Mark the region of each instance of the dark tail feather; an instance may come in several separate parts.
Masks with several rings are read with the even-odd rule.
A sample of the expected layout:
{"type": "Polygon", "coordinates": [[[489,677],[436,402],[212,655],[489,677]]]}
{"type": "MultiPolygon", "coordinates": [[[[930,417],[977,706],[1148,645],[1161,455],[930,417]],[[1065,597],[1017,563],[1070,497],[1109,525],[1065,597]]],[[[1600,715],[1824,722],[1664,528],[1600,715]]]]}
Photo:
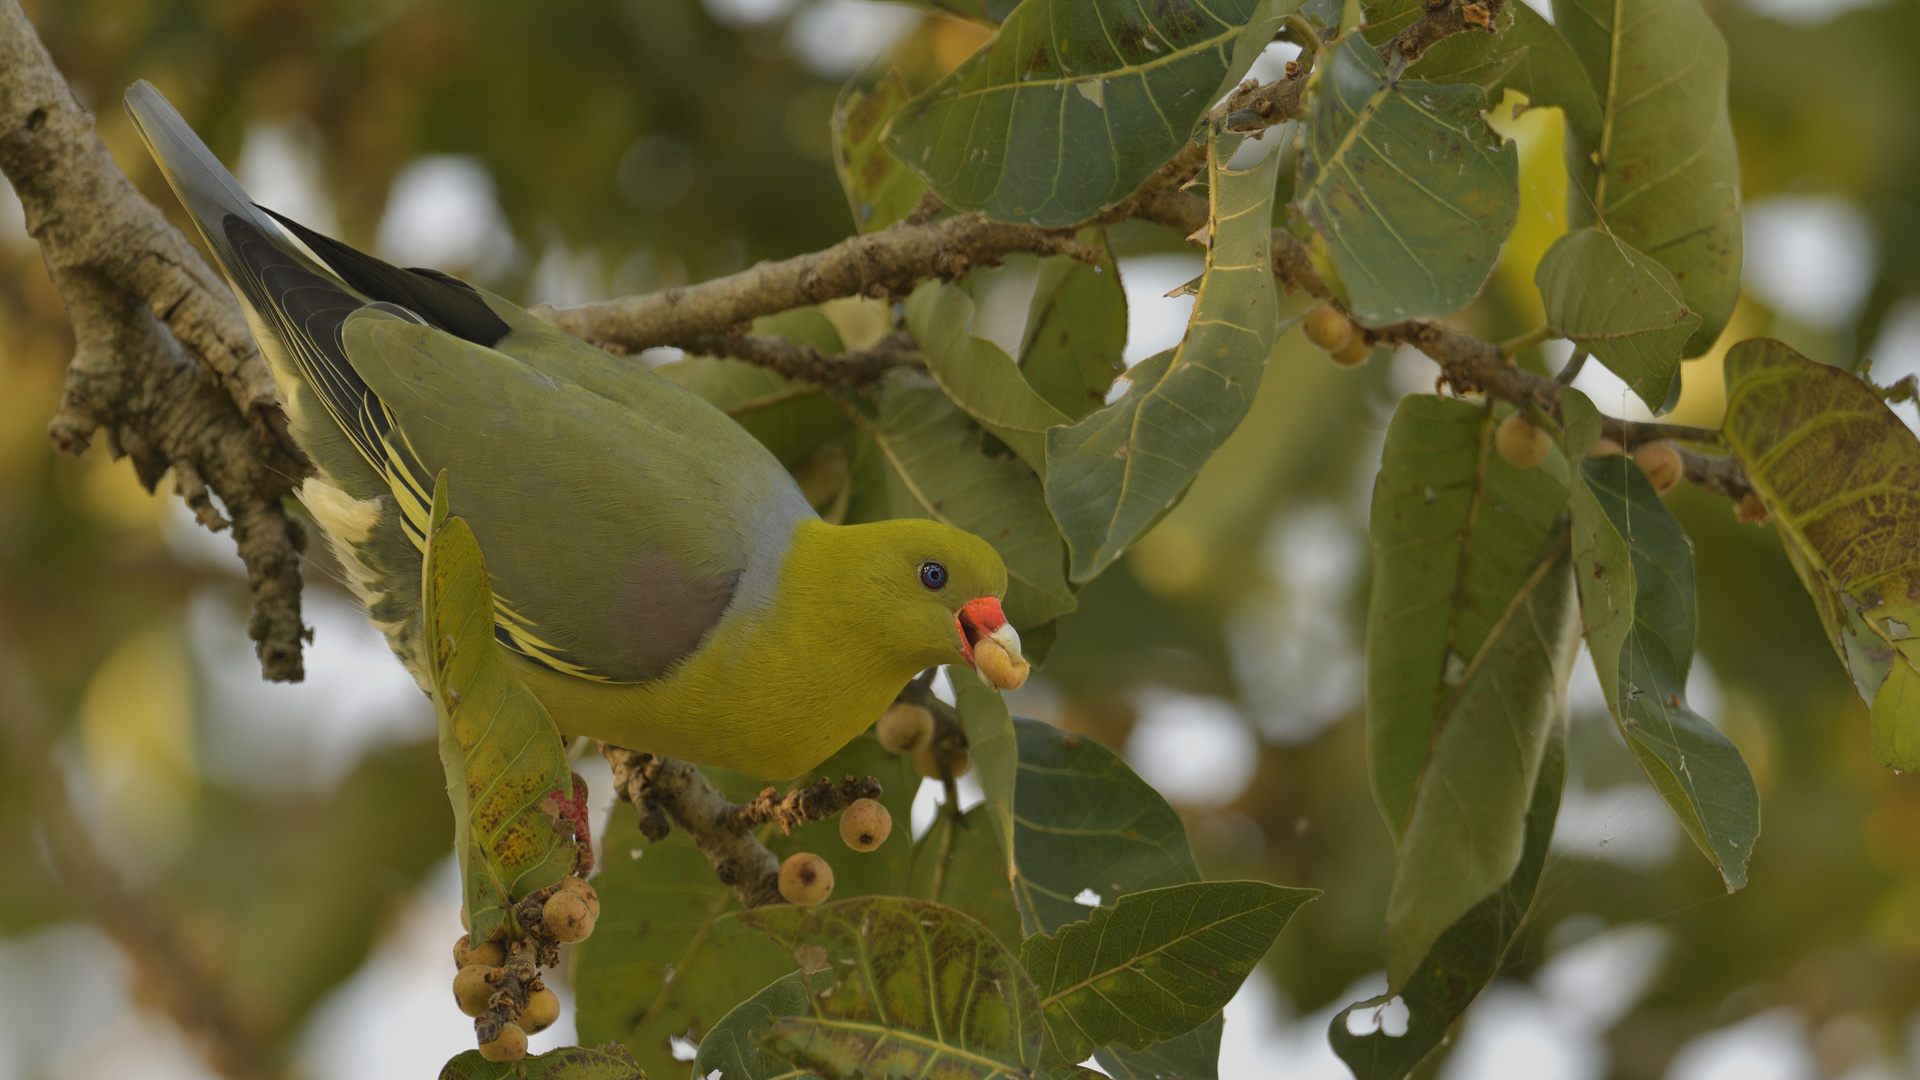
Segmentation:
{"type": "Polygon", "coordinates": [[[510,330],[470,285],[436,271],[403,270],[255,204],[159,91],[143,79],[126,91],[126,106],[162,171],[231,279],[255,309],[262,312],[284,303],[287,297],[259,294],[269,277],[284,284],[296,279],[305,290],[329,284],[343,294],[325,306],[353,308],[366,300],[383,301],[416,312],[426,323],[475,343],[492,346],[510,330]],[[298,267],[313,276],[287,273],[298,267]]]}

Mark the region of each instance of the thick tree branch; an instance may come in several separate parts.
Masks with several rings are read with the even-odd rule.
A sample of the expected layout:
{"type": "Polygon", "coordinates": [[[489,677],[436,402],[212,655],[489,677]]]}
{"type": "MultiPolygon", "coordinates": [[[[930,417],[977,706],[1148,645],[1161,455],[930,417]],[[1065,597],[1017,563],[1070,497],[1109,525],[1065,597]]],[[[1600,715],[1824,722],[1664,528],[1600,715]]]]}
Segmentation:
{"type": "Polygon", "coordinates": [[[839,784],[825,778],[780,797],[772,787],[747,804],[732,804],[699,769],[690,763],[603,744],[602,751],[613,771],[616,792],[638,810],[642,835],[652,842],[664,839],[670,830],[669,819],[682,828],[706,856],[719,881],[733,888],[742,905],[751,908],[784,902],[778,889],[779,859],[761,843],[753,830],[762,824],[777,823],[785,830],[837,815],[858,798],[879,798],[881,787],[872,777],[858,780],[848,775],[839,784]]]}
{"type": "Polygon", "coordinates": [[[616,352],[630,353],[661,346],[691,348],[707,335],[732,333],[757,317],[850,295],[883,296],[906,293],[922,278],[934,276],[951,279],[1020,251],[1041,255],[1070,254],[1091,264],[1100,260],[1101,249],[1075,241],[1075,230],[1004,224],[969,214],[926,223],[900,222],[872,234],[852,237],[824,251],[757,265],[740,273],[698,284],[623,299],[557,309],[542,304],[534,313],[575,336],[616,352]]]}
{"type": "Polygon", "coordinates": [[[50,423],[50,437],[61,452],[79,454],[103,431],[111,454],[130,457],[140,481],[151,490],[172,466],[178,490],[204,525],[215,530],[229,524],[213,507],[209,492],[225,502],[239,553],[246,564],[254,612],[249,629],[267,678],[295,681],[302,677],[299,555],[304,533],[283,513],[282,502],[305,470],[301,458],[275,427],[274,383],[226,286],[191,246],[119,171],[15,0],[0,0],[0,166],[22,201],[28,231],[38,241],[52,281],[65,303],[76,341],[59,412],[50,423]]]}

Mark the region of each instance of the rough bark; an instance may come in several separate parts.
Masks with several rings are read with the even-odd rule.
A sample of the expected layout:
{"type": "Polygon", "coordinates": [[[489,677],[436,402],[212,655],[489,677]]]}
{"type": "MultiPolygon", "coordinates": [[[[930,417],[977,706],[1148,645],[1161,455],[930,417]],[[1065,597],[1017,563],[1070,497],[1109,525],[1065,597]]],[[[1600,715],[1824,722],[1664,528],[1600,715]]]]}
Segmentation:
{"type": "Polygon", "coordinates": [[[114,457],[129,456],[140,480],[151,491],[170,467],[178,490],[208,529],[231,528],[246,569],[254,608],[249,630],[267,678],[294,681],[303,675],[299,553],[304,541],[301,527],[285,515],[282,502],[306,469],[280,428],[272,378],[226,285],[192,246],[125,178],[94,131],[93,118],[73,96],[16,0],[0,0],[0,166],[22,201],[27,230],[38,242],[50,276],[65,303],[76,341],[59,409],[48,430],[60,451],[78,455],[100,434],[114,457]],[[218,513],[209,494],[222,500],[232,521],[218,513]]]}

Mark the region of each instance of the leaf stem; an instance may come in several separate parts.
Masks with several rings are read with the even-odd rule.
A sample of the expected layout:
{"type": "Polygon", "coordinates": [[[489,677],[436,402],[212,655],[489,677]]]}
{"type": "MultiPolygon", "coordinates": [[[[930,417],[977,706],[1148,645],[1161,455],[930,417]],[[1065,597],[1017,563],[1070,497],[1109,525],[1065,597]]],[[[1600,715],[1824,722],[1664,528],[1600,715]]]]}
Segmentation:
{"type": "Polygon", "coordinates": [[[1555,377],[1555,381],[1562,386],[1571,385],[1581,371],[1590,354],[1584,347],[1577,347],[1563,368],[1555,377]]]}
{"type": "Polygon", "coordinates": [[[1509,358],[1520,352],[1533,347],[1557,336],[1551,326],[1543,325],[1500,344],[1497,349],[1502,357],[1509,358]]]}

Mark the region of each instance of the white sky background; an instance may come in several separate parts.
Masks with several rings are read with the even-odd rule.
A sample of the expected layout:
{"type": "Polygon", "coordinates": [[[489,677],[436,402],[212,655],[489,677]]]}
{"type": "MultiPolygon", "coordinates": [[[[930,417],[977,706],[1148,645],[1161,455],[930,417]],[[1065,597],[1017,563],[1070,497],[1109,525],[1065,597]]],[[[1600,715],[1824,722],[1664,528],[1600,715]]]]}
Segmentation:
{"type": "MultiPolygon", "coordinates": [[[[189,628],[217,733],[209,772],[237,780],[264,762],[312,790],[331,786],[367,752],[431,733],[431,710],[364,618],[336,592],[310,591],[308,615],[320,633],[308,653],[309,680],[298,687],[262,684],[244,633],[244,617],[216,587],[190,605],[189,628]]],[[[54,1075],[76,1079],[197,1080],[210,1075],[168,1025],[143,1016],[126,998],[124,961],[111,943],[89,927],[68,924],[0,942],[0,1080],[54,1075]]],[[[449,862],[395,920],[371,961],[321,1006],[301,1044],[303,1059],[315,1078],[418,1080],[471,1043],[471,1025],[451,1007],[449,947],[458,930],[457,889],[449,862]]],[[[1659,928],[1595,929],[1598,935],[1560,950],[1531,983],[1501,982],[1475,1004],[1444,1080],[1584,1080],[1604,1074],[1604,1032],[1655,979],[1669,943],[1659,928]]],[[[1877,259],[1859,207],[1843,199],[1791,194],[1747,207],[1747,289],[1791,320],[1822,330],[1845,325],[1859,308],[1877,259]]],[[[1143,717],[1125,751],[1134,766],[1175,799],[1196,807],[1229,802],[1250,781],[1257,738],[1309,737],[1352,706],[1355,681],[1335,671],[1322,707],[1304,719],[1247,718],[1233,703],[1152,686],[1135,690],[1143,717]]],[[[448,266],[486,277],[522,258],[484,166],[469,156],[420,157],[396,178],[378,235],[379,252],[404,264],[448,266]]],[[[1263,977],[1254,978],[1229,1007],[1221,1074],[1239,1080],[1335,1080],[1348,1074],[1325,1046],[1325,1026],[1343,1004],[1378,992],[1376,976],[1322,1012],[1299,1018],[1263,977]]],[[[785,43],[810,69],[832,78],[855,72],[916,24],[917,12],[865,0],[704,0],[711,14],[734,26],[788,19],[785,43]]],[[[1669,815],[1644,784],[1594,791],[1570,786],[1553,843],[1561,855],[1653,868],[1688,851],[1669,815]]],[[[1770,1010],[1694,1038],[1678,1054],[1667,1080],[1813,1080],[1806,1020],[1791,1010],[1770,1010]]],[[[236,172],[259,201],[326,232],[337,223],[317,168],[323,151],[305,122],[292,120],[252,127],[236,172]]],[[[1163,296],[1201,271],[1197,255],[1131,257],[1121,264],[1131,315],[1128,364],[1178,343],[1193,300],[1163,296]]],[[[1308,588],[1353,573],[1325,560],[1354,527],[1333,507],[1296,530],[1278,522],[1268,548],[1276,578],[1308,588]]],[[[1877,382],[1920,373],[1920,300],[1895,311],[1871,351],[1877,382]]],[[[238,570],[229,541],[200,531],[180,511],[168,525],[168,542],[181,561],[238,570]]],[[[1773,18],[1810,24],[1875,0],[1743,0],[1773,18]]],[[[575,253],[549,246],[537,264],[558,293],[588,289],[575,253]]],[[[0,183],[0,243],[25,243],[17,199],[0,183]]],[[[1624,391],[1595,363],[1578,384],[1601,402],[1617,407],[1624,391]]],[[[1695,707],[1713,720],[1718,691],[1707,673],[1688,688],[1695,707]]],[[[1431,390],[1431,371],[1396,363],[1395,378],[1410,390],[1431,390]]],[[[1022,320],[1009,316],[981,330],[1015,349],[1022,320]]],[[[533,1041],[539,1049],[571,1040],[571,997],[561,1024],[533,1041]]],[[[1591,708],[1599,686],[1583,659],[1574,697],[1591,708]]],[[[937,788],[926,788],[913,816],[929,816],[937,788]]],[[[1259,615],[1285,634],[1285,606],[1259,615]]],[[[589,773],[599,804],[608,802],[605,776],[589,773]]],[[[1344,637],[1314,654],[1322,659],[1353,647],[1344,637]]],[[[1857,1070],[1845,1080],[1892,1078],[1883,1070],[1857,1070]]],[[[1920,415],[1908,404],[1902,417],[1920,429],[1920,415]]]]}

